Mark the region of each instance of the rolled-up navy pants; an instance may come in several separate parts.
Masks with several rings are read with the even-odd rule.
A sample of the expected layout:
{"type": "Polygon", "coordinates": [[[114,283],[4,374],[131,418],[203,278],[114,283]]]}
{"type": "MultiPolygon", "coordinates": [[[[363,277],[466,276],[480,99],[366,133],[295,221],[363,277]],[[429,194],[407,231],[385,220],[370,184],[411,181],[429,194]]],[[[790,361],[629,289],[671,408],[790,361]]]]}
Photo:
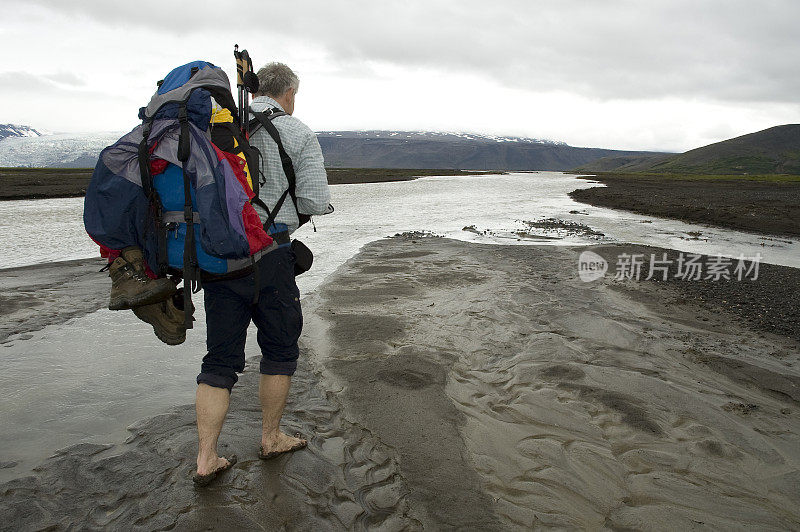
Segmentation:
{"type": "Polygon", "coordinates": [[[258,261],[256,270],[247,276],[237,279],[210,282],[203,284],[207,331],[207,353],[203,359],[201,372],[197,377],[197,382],[231,390],[245,366],[245,344],[248,327],[252,319],[258,329],[257,340],[261,350],[260,373],[270,375],[293,375],[296,369],[298,356],[298,341],[302,328],[302,317],[299,294],[294,275],[294,257],[289,245],[268,253],[258,261]],[[259,294],[254,304],[256,289],[259,294]]]}

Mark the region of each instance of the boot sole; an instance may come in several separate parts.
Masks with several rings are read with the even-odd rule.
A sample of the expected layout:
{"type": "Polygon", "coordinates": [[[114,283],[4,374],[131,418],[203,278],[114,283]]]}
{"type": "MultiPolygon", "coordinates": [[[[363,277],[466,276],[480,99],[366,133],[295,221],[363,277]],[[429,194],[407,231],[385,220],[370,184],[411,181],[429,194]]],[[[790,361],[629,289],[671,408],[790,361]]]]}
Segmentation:
{"type": "Polygon", "coordinates": [[[185,334],[177,336],[172,336],[167,334],[162,331],[150,320],[146,319],[146,317],[136,314],[139,319],[144,322],[152,326],[155,334],[159,340],[168,345],[179,345],[184,342],[186,337],[185,334]]]}
{"type": "Polygon", "coordinates": [[[159,332],[159,330],[153,327],[155,334],[159,340],[168,345],[173,346],[182,344],[185,340],[185,335],[181,337],[177,338],[173,338],[163,334],[159,332]]]}
{"type": "Polygon", "coordinates": [[[135,307],[158,303],[162,302],[173,296],[177,291],[177,289],[168,292],[158,291],[150,293],[137,294],[137,297],[119,297],[111,299],[108,306],[109,310],[125,310],[132,309],[135,307]]]}

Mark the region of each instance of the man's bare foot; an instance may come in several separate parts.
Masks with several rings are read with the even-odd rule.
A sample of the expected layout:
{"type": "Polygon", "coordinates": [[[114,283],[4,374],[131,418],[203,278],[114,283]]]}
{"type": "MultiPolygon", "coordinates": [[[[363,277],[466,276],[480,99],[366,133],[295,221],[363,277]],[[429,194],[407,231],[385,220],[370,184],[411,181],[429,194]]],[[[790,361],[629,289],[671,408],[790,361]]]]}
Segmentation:
{"type": "Polygon", "coordinates": [[[218,477],[218,475],[230,469],[233,465],[237,463],[237,459],[236,455],[232,455],[228,458],[220,457],[205,461],[198,467],[198,472],[191,478],[197,487],[205,487],[218,477]]]}
{"type": "Polygon", "coordinates": [[[201,461],[198,457],[197,468],[197,475],[204,476],[216,471],[227,468],[229,464],[229,460],[223,457],[213,457],[201,461]]]}
{"type": "Polygon", "coordinates": [[[259,452],[259,458],[264,459],[268,459],[273,458],[281,454],[298,450],[307,446],[307,440],[300,437],[299,433],[294,437],[288,435],[279,431],[271,435],[263,435],[259,452]]]}

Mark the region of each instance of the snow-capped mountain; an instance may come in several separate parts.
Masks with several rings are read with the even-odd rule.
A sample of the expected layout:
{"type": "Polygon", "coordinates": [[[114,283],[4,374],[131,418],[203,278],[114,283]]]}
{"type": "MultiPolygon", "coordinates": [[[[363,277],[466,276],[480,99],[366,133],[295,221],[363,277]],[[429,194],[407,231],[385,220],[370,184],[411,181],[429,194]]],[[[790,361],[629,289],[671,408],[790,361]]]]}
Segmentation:
{"type": "Polygon", "coordinates": [[[505,142],[514,143],[528,143],[566,146],[565,142],[526,137],[489,135],[483,134],[456,132],[409,131],[366,130],[368,131],[322,131],[316,132],[319,138],[330,136],[340,138],[381,138],[415,140],[450,141],[469,141],[501,143],[505,142]]]}
{"type": "Polygon", "coordinates": [[[0,140],[2,140],[11,137],[38,137],[43,135],[44,133],[25,125],[9,124],[0,124],[0,140]]]}
{"type": "Polygon", "coordinates": [[[562,142],[532,138],[464,133],[391,131],[322,131],[317,134],[327,165],[333,167],[376,168],[412,168],[488,170],[567,170],[605,156],[632,153],[605,149],[572,147],[562,142]]]}

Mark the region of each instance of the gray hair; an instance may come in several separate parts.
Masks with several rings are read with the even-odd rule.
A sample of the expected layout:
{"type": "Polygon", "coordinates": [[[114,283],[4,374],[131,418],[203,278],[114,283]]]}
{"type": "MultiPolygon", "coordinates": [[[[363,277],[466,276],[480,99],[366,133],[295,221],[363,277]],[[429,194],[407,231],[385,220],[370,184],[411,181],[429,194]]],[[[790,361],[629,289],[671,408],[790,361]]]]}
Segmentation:
{"type": "Polygon", "coordinates": [[[257,75],[259,82],[259,89],[256,95],[261,96],[266,95],[274,98],[283,96],[289,88],[294,88],[296,92],[299,87],[299,79],[295,73],[285,64],[277,62],[273,62],[267,64],[258,71],[257,75]]]}

